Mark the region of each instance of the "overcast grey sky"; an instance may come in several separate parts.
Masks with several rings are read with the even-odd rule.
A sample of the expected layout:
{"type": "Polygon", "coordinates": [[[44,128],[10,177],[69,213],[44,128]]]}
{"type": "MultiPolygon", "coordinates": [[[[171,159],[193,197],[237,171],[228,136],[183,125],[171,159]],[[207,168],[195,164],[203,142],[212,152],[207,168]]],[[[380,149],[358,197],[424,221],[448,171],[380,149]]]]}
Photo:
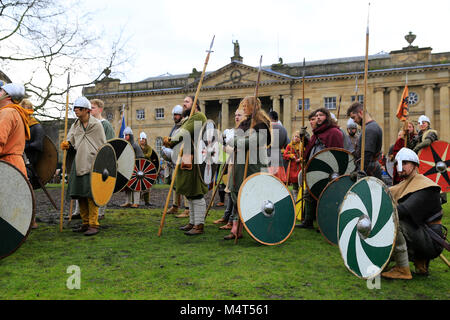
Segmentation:
{"type": "MultiPolygon", "coordinates": [[[[133,54],[132,64],[123,69],[122,82],[133,82],[167,73],[173,74],[190,73],[194,67],[201,71],[212,36],[216,36],[213,51],[208,66],[208,72],[228,64],[233,53],[232,41],[238,39],[245,64],[257,66],[263,54],[263,66],[278,62],[278,57],[282,57],[284,63],[299,62],[304,58],[308,61],[342,57],[363,56],[365,52],[365,37],[369,1],[353,0],[332,1],[328,0],[230,0],[226,1],[204,0],[181,1],[177,0],[150,1],[136,0],[125,2],[121,0],[96,0],[87,2],[89,11],[96,13],[93,28],[106,30],[111,34],[118,33],[122,28],[128,41],[126,49],[133,54]]],[[[407,45],[404,36],[410,31],[417,35],[414,45],[433,48],[433,53],[450,51],[449,33],[450,27],[450,0],[419,1],[415,0],[370,0],[370,34],[369,54],[397,50],[407,45]]]]}

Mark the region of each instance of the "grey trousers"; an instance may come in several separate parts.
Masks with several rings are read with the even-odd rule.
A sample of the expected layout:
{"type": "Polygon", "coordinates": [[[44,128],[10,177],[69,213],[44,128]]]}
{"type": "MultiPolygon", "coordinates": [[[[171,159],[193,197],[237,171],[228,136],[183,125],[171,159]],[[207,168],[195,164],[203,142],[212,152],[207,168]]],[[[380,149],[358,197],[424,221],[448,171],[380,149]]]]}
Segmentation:
{"type": "Polygon", "coordinates": [[[190,224],[196,225],[203,224],[204,224],[206,211],[206,203],[204,197],[200,199],[188,199],[190,211],[189,216],[190,220],[190,224]]]}

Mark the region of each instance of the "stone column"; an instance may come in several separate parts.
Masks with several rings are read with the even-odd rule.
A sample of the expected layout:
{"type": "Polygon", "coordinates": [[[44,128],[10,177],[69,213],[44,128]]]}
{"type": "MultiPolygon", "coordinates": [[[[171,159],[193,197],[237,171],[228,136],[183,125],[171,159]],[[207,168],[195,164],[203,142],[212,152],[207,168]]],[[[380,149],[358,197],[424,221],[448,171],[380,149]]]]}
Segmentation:
{"type": "MultiPolygon", "coordinates": [[[[388,141],[384,130],[384,94],[385,88],[381,87],[380,88],[376,88],[374,89],[375,95],[375,99],[374,112],[373,116],[375,120],[381,128],[383,132],[383,141],[388,141]]],[[[382,145],[384,146],[384,142],[382,145]]]]}
{"type": "Polygon", "coordinates": [[[218,101],[221,103],[221,125],[222,131],[229,128],[229,100],[227,99],[223,99],[218,101]]]}
{"type": "Polygon", "coordinates": [[[440,93],[440,122],[439,139],[445,141],[450,141],[450,96],[449,90],[450,88],[450,84],[446,83],[448,84],[443,84],[439,85],[440,93]]]}
{"type": "Polygon", "coordinates": [[[425,90],[425,114],[430,120],[431,124],[431,128],[435,128],[434,119],[434,105],[433,88],[436,86],[432,84],[428,85],[424,85],[423,87],[425,90]]]}
{"type": "Polygon", "coordinates": [[[289,138],[291,138],[291,134],[292,110],[291,103],[292,99],[292,95],[284,95],[282,96],[283,100],[283,119],[282,121],[285,128],[287,132],[289,138]]]}
{"type": "Polygon", "coordinates": [[[398,106],[400,101],[399,100],[399,94],[398,96],[399,88],[397,87],[390,87],[389,89],[388,87],[390,108],[389,117],[389,137],[386,137],[389,144],[390,145],[394,143],[397,139],[400,126],[400,122],[398,118],[396,116],[398,106]]]}
{"type": "Polygon", "coordinates": [[[122,118],[120,113],[122,109],[122,105],[118,106],[119,107],[114,108],[114,113],[113,126],[117,137],[119,132],[122,118]]]}
{"type": "Polygon", "coordinates": [[[272,110],[277,112],[280,117],[280,96],[278,95],[274,95],[276,96],[271,96],[270,98],[273,102],[272,110]]]}
{"type": "Polygon", "coordinates": [[[205,114],[206,116],[206,101],[204,100],[200,100],[200,103],[199,103],[201,110],[201,112],[205,114]]]}

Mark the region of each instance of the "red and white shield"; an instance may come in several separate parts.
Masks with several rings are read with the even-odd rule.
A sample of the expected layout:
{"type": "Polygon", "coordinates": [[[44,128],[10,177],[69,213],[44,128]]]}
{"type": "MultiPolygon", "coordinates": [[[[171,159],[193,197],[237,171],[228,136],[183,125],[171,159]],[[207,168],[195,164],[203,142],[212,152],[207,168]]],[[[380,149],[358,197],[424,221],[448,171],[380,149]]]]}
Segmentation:
{"type": "Polygon", "coordinates": [[[436,183],[441,187],[442,192],[450,192],[450,180],[449,176],[450,168],[450,144],[444,141],[435,141],[429,146],[425,148],[421,149],[418,155],[420,163],[419,169],[419,173],[424,175],[436,183]]]}

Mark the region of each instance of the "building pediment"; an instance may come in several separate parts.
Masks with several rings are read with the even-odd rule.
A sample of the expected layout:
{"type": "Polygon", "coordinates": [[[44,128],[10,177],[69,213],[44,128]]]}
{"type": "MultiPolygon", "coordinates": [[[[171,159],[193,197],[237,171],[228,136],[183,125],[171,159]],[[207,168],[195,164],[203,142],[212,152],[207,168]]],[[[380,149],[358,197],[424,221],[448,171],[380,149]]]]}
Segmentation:
{"type": "MultiPolygon", "coordinates": [[[[239,62],[234,61],[229,64],[213,72],[207,74],[204,78],[202,88],[207,89],[205,88],[211,89],[215,88],[220,89],[252,86],[256,85],[258,73],[258,68],[246,65],[239,62]]],[[[260,83],[280,82],[293,79],[290,76],[274,72],[272,70],[262,69],[261,74],[260,83]]],[[[200,79],[196,79],[193,83],[189,84],[188,87],[196,88],[200,79]]]]}

